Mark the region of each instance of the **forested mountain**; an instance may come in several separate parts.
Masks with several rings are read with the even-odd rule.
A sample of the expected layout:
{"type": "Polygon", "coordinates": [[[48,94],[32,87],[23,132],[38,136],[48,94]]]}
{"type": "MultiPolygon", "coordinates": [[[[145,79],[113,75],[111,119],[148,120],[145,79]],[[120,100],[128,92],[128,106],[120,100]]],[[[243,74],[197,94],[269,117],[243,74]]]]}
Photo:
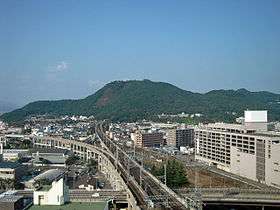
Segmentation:
{"type": "Polygon", "coordinates": [[[7,122],[20,121],[30,116],[46,114],[58,116],[61,115],[93,115],[99,119],[107,119],[124,121],[128,121],[147,118],[163,113],[175,114],[183,112],[188,113],[202,113],[207,120],[224,120],[228,121],[232,120],[237,116],[242,116],[245,109],[265,109],[269,110],[269,118],[272,120],[280,119],[280,94],[276,94],[268,92],[251,92],[245,89],[231,90],[214,90],[204,94],[189,92],[170,84],[161,82],[155,82],[148,80],[137,81],[132,79],[131,81],[116,81],[109,83],[92,95],[80,100],[37,101],[9,113],[4,114],[0,117],[7,122]],[[233,111],[237,115],[232,115],[233,111]]]}

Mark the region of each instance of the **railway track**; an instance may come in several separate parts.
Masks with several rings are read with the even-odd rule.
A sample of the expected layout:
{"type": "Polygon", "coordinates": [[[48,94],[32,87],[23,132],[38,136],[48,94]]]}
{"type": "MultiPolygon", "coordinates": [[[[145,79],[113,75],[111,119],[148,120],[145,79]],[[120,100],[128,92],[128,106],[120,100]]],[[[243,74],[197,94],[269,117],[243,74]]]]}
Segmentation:
{"type": "Polygon", "coordinates": [[[127,183],[131,190],[135,195],[141,207],[147,207],[163,209],[187,209],[191,208],[195,209],[199,209],[199,203],[189,198],[185,199],[181,198],[174,192],[153,176],[141,166],[138,162],[133,159],[117,145],[109,139],[106,135],[102,124],[98,124],[95,129],[100,139],[104,144],[107,149],[111,152],[113,156],[112,161],[116,161],[117,170],[121,172],[122,176],[127,183]]]}

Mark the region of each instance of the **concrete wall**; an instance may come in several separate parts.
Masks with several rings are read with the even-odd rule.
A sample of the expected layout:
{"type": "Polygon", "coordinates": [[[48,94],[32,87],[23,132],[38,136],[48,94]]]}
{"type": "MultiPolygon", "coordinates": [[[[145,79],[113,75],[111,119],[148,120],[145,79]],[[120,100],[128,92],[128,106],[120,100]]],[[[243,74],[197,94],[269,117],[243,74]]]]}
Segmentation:
{"type": "MultiPolygon", "coordinates": [[[[280,143],[276,144],[271,144],[270,147],[270,156],[266,157],[266,166],[265,170],[266,176],[266,182],[267,184],[275,187],[280,188],[280,143]]],[[[267,144],[267,150],[269,149],[267,144]]]]}
{"type": "Polygon", "coordinates": [[[267,122],[267,112],[266,110],[262,110],[260,111],[246,111],[244,112],[245,118],[245,123],[260,122],[267,122]]]}
{"type": "Polygon", "coordinates": [[[168,146],[174,146],[175,148],[176,144],[176,129],[169,129],[166,131],[167,137],[166,142],[168,146]]]}
{"type": "Polygon", "coordinates": [[[56,182],[55,180],[52,184],[52,185],[51,189],[48,191],[34,191],[34,205],[62,205],[67,202],[69,202],[69,190],[67,186],[65,184],[63,178],[62,178],[56,182]],[[40,200],[40,196],[43,196],[43,199],[40,200]]]}
{"type": "Polygon", "coordinates": [[[234,146],[231,147],[230,158],[231,158],[230,171],[235,174],[257,181],[256,176],[256,156],[248,153],[245,153],[238,151],[237,147],[232,147],[234,146]]]}
{"type": "Polygon", "coordinates": [[[206,158],[202,157],[198,155],[195,155],[195,159],[203,162],[209,165],[210,167],[210,165],[214,165],[218,168],[225,171],[230,172],[230,167],[229,167],[225,164],[221,164],[220,162],[216,161],[206,158]]]}

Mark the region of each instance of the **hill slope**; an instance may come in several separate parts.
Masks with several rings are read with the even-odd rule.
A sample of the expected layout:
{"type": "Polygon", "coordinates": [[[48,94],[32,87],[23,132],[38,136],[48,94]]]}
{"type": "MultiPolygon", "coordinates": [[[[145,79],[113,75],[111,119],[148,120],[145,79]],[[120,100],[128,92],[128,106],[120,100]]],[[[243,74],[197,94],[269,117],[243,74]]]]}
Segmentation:
{"type": "Polygon", "coordinates": [[[147,80],[141,81],[116,81],[108,84],[94,94],[79,100],[40,101],[31,103],[21,108],[1,116],[2,119],[9,122],[19,121],[29,116],[41,114],[60,115],[93,115],[98,118],[108,118],[114,120],[134,120],[142,118],[147,118],[152,115],[164,113],[178,113],[182,112],[189,113],[203,113],[208,119],[219,120],[225,120],[231,117],[224,113],[229,112],[235,112],[241,115],[245,109],[268,109],[271,118],[276,119],[280,119],[280,94],[276,94],[268,92],[251,92],[244,89],[234,90],[214,90],[204,94],[194,93],[180,89],[168,83],[154,82],[147,80]]]}

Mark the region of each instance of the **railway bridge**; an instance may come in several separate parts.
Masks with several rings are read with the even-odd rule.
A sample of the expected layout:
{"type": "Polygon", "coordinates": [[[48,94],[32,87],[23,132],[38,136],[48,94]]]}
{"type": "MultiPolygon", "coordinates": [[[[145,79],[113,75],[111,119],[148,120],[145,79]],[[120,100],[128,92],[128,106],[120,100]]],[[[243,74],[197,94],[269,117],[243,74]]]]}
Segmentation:
{"type": "Polygon", "coordinates": [[[106,177],[111,184],[114,190],[119,191],[126,191],[127,195],[128,209],[133,209],[137,210],[144,209],[185,209],[196,210],[201,209],[201,203],[185,196],[184,198],[180,196],[173,191],[151,174],[140,164],[120,148],[105,135],[103,123],[98,123],[95,128],[97,136],[100,140],[102,146],[97,146],[87,143],[79,141],[66,139],[59,137],[43,136],[45,137],[31,137],[34,145],[38,147],[60,148],[70,150],[76,155],[85,160],[94,159],[98,161],[98,168],[106,177]]]}

